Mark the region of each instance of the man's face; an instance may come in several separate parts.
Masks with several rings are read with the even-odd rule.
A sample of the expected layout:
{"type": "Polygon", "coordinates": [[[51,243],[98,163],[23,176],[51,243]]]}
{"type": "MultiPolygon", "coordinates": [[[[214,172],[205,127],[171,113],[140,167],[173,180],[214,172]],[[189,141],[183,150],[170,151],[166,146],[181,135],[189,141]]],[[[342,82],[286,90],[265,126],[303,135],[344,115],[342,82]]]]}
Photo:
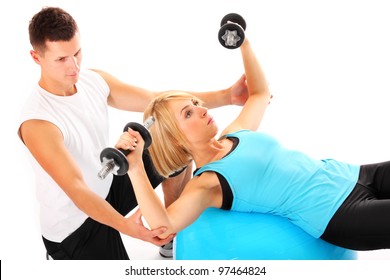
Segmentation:
{"type": "MultiPolygon", "coordinates": [[[[44,53],[42,53],[35,51],[31,51],[31,54],[35,62],[41,66],[41,79],[40,83],[42,87],[51,91],[67,91],[74,87],[75,83],[78,81],[81,61],[82,57],[80,42],[80,36],[77,32],[74,37],[69,41],[58,41],[54,42],[48,41],[46,43],[46,49],[44,53]]],[[[62,95],[62,93],[58,93],[58,94],[62,95]]],[[[57,92],[52,92],[56,94],[57,92]]]]}

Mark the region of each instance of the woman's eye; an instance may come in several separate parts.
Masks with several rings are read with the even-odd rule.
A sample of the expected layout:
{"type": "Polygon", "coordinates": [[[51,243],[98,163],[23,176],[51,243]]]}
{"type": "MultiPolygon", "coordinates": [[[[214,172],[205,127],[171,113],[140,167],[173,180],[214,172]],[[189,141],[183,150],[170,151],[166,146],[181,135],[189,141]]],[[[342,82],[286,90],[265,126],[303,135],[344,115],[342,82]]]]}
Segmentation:
{"type": "Polygon", "coordinates": [[[190,117],[192,112],[191,111],[187,111],[186,114],[186,118],[189,118],[190,117]]]}

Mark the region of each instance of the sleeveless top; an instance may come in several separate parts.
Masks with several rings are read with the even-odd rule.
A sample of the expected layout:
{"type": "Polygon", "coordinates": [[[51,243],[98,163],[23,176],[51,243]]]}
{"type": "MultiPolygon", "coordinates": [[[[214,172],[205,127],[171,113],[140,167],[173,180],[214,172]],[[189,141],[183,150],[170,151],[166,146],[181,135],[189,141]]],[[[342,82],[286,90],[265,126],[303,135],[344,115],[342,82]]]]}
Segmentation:
{"type": "MultiPolygon", "coordinates": [[[[330,159],[318,160],[310,157],[301,152],[284,148],[276,139],[264,133],[243,130],[226,135],[227,138],[238,138],[238,144],[230,153],[220,160],[209,163],[195,171],[193,175],[197,176],[206,171],[214,171],[222,181],[226,181],[232,194],[231,210],[242,212],[257,212],[277,215],[288,218],[292,222],[314,237],[320,237],[324,231],[328,223],[336,211],[353,189],[358,179],[360,167],[330,159]]],[[[229,191],[224,190],[224,201],[229,191]]],[[[225,200],[224,205],[228,204],[225,200]]]]}
{"type": "MultiPolygon", "coordinates": [[[[99,155],[102,149],[107,147],[109,134],[107,100],[109,93],[109,87],[103,78],[94,71],[82,70],[78,82],[76,83],[77,93],[71,96],[57,96],[46,91],[37,85],[22,109],[19,124],[32,119],[48,121],[57,126],[62,133],[65,145],[75,161],[81,169],[84,179],[89,188],[101,197],[105,199],[108,193],[112,180],[111,174],[104,180],[100,180],[97,175],[101,167],[99,155]]],[[[60,242],[80,226],[86,220],[87,215],[77,208],[71,200],[30,154],[31,163],[35,173],[36,194],[40,207],[40,220],[42,236],[51,241],[60,242]]]]}

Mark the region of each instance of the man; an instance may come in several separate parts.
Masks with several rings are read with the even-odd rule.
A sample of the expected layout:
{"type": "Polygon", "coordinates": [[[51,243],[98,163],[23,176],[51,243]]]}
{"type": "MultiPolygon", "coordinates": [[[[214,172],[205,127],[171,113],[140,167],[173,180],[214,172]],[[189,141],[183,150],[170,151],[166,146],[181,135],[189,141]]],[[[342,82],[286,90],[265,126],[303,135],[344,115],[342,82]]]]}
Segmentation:
{"type": "MultiPolygon", "coordinates": [[[[33,166],[36,176],[37,195],[40,206],[40,214],[42,237],[49,256],[54,259],[129,259],[121,238],[121,233],[161,246],[170,242],[174,236],[161,240],[156,237],[164,232],[164,228],[149,230],[143,226],[140,211],[135,212],[130,218],[126,216],[137,204],[131,184],[127,176],[117,176],[109,175],[104,181],[97,178],[97,172],[100,168],[99,154],[108,144],[108,105],[121,110],[142,112],[153,97],[158,93],[126,84],[107,73],[99,70],[89,70],[80,68],[82,57],[79,28],[70,14],[60,8],[46,7],[32,17],[29,27],[30,42],[33,48],[30,52],[32,59],[40,66],[41,74],[40,79],[21,113],[19,136],[30,152],[33,166]]],[[[210,108],[231,104],[243,104],[248,95],[244,76],[229,89],[213,92],[206,92],[197,94],[210,108]]],[[[190,168],[181,174],[163,181],[155,170],[147,152],[145,152],[145,163],[149,178],[155,188],[162,182],[166,204],[171,203],[180,192],[182,183],[190,177],[190,168]]]]}

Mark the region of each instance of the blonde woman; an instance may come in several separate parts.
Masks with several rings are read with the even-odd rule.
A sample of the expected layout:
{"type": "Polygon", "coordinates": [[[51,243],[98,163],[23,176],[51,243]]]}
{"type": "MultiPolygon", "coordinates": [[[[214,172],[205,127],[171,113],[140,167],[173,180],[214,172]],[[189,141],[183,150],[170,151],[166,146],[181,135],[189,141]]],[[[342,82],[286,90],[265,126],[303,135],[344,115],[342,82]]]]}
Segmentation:
{"type": "Polygon", "coordinates": [[[248,40],[246,39],[240,48],[244,65],[249,96],[240,113],[232,123],[222,131],[221,137],[217,137],[218,127],[200,100],[184,92],[168,92],[157,97],[148,107],[144,114],[145,118],[152,116],[156,121],[150,130],[153,140],[150,151],[154,163],[159,173],[166,177],[188,165],[193,161],[197,167],[192,178],[185,187],[179,199],[166,209],[154,192],[147,178],[142,162],[141,156],[144,143],[138,132],[130,130],[122,135],[116,147],[133,150],[128,156],[130,167],[128,173],[131,178],[142,214],[153,229],[163,226],[169,228],[160,238],[182,230],[196,220],[205,209],[212,207],[235,211],[267,213],[285,217],[315,238],[321,238],[336,245],[356,250],[366,250],[390,248],[390,162],[361,166],[353,165],[330,159],[324,160],[314,159],[298,151],[289,150],[280,145],[278,141],[267,134],[256,132],[260,124],[271,97],[265,77],[248,40]]]}

